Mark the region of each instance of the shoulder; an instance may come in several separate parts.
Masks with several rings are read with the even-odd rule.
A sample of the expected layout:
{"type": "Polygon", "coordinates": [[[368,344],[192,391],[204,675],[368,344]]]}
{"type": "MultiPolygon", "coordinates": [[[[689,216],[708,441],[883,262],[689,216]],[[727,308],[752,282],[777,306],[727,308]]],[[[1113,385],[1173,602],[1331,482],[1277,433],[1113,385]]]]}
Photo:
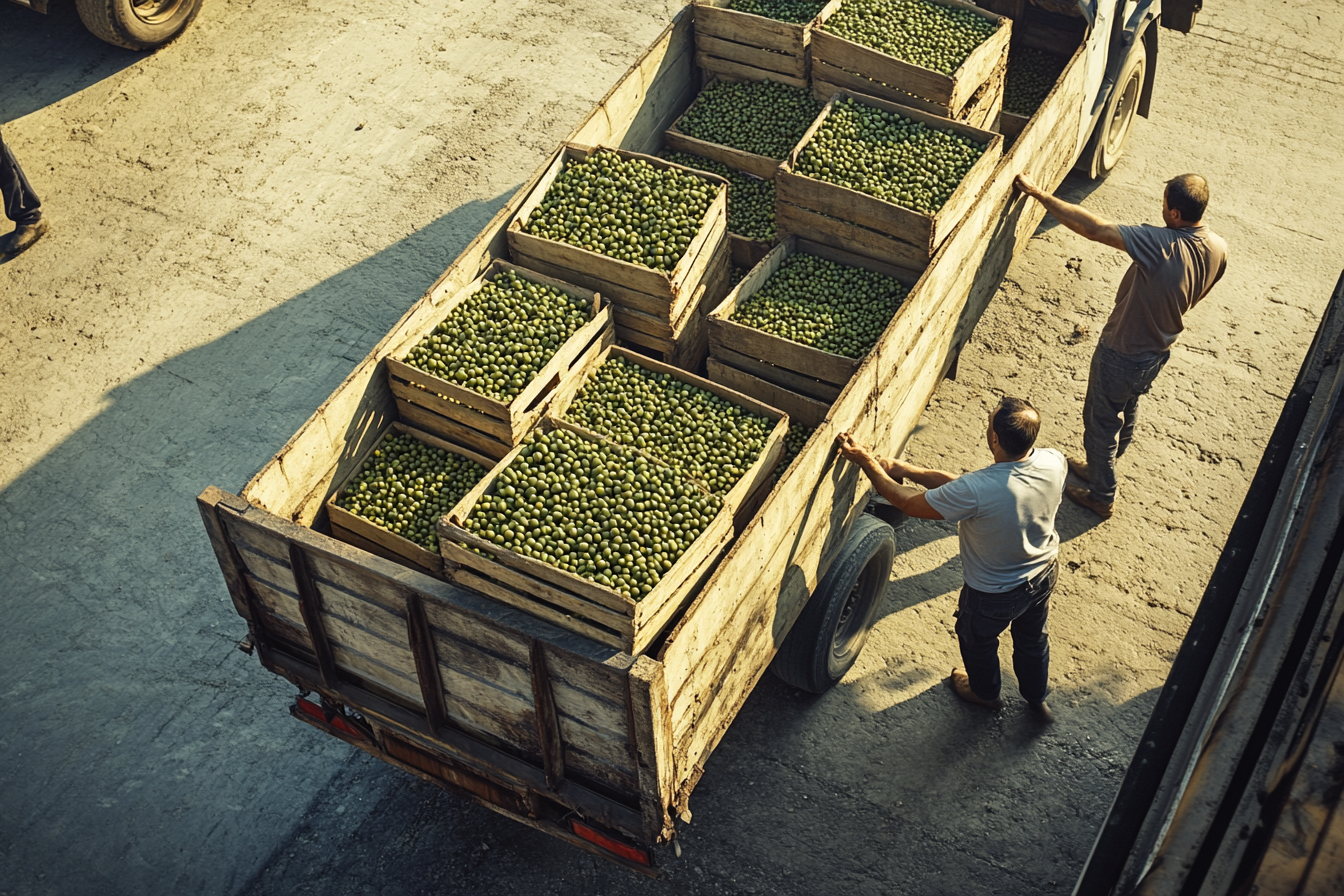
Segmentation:
{"type": "Polygon", "coordinates": [[[1170,241],[1168,228],[1147,224],[1119,225],[1118,228],[1125,245],[1125,250],[1137,261],[1143,261],[1156,252],[1160,252],[1170,241]]]}

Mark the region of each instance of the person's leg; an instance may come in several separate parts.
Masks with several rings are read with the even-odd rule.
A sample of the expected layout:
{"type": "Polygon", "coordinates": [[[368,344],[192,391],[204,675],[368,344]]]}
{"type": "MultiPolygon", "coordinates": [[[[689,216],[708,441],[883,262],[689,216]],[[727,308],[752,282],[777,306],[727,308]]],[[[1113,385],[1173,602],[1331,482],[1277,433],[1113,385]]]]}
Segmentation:
{"type": "Polygon", "coordinates": [[[964,585],[960,597],[955,628],[964,667],[970,681],[972,691],[983,700],[992,701],[998,699],[1002,683],[998,652],[999,636],[1010,624],[1012,618],[996,618],[992,615],[1006,615],[997,609],[996,595],[988,595],[964,585]]]}
{"type": "Polygon", "coordinates": [[[1113,502],[1116,488],[1115,461],[1124,410],[1131,395],[1121,371],[1117,369],[1115,353],[1098,344],[1091,361],[1088,384],[1083,410],[1084,431],[1083,440],[1087,459],[1091,496],[1105,505],[1113,502]]]}
{"type": "Polygon", "coordinates": [[[1013,664],[1021,695],[1030,705],[1042,704],[1048,694],[1049,654],[1048,621],[1049,603],[1057,578],[1057,566],[1053,563],[1049,570],[1032,583],[1030,589],[1031,603],[1024,612],[1013,621],[1011,631],[1013,642],[1013,664]]]}
{"type": "Polygon", "coordinates": [[[0,197],[2,197],[5,215],[17,225],[33,225],[41,218],[40,202],[23,172],[12,152],[4,142],[2,132],[0,132],[0,197]]]}
{"type": "Polygon", "coordinates": [[[1116,458],[1122,457],[1131,442],[1138,419],[1138,406],[1140,397],[1150,391],[1153,383],[1170,356],[1168,351],[1155,361],[1140,374],[1135,384],[1135,391],[1125,406],[1123,414],[1123,424],[1120,430],[1116,458]]]}

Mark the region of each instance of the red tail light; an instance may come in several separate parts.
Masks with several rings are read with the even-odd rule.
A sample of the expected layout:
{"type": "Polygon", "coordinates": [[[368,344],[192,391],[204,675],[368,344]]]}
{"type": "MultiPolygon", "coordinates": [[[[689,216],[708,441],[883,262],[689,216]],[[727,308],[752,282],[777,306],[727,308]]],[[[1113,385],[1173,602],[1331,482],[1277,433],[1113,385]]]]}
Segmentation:
{"type": "Polygon", "coordinates": [[[317,704],[299,696],[295,701],[295,709],[306,715],[324,723],[330,727],[357,738],[368,740],[367,732],[352,724],[340,713],[329,712],[317,704]]]}
{"type": "Polygon", "coordinates": [[[652,867],[653,863],[648,851],[624,843],[576,820],[571,819],[570,824],[571,828],[576,835],[624,859],[647,866],[652,867]]]}

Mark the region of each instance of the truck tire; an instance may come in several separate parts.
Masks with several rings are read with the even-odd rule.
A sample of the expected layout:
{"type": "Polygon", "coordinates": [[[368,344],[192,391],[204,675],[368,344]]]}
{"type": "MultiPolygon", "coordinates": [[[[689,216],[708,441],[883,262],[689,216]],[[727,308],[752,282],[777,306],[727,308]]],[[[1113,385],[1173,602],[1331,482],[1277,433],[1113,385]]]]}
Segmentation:
{"type": "Polygon", "coordinates": [[[865,512],[856,522],[840,553],[808,602],[772,663],[771,670],[785,682],[803,690],[820,694],[834,686],[854,664],[865,643],[882,602],[895,553],[895,537],[892,527],[865,512]]]}
{"type": "Polygon", "coordinates": [[[86,28],[97,37],[111,44],[135,50],[150,50],[166,44],[178,36],[196,17],[204,0],[76,0],[77,11],[86,28]]]}
{"type": "Polygon", "coordinates": [[[1083,157],[1088,166],[1088,175],[1094,180],[1102,180],[1110,174],[1123,154],[1128,137],[1139,106],[1147,74],[1147,52],[1143,40],[1138,40],[1126,62],[1121,75],[1107,100],[1105,108],[1083,157]]]}

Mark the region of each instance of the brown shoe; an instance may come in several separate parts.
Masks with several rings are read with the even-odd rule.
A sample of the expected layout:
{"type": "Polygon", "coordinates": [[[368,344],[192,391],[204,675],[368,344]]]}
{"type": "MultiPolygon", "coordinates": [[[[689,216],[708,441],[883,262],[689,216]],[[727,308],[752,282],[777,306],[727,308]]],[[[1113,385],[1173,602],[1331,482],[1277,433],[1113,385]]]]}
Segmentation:
{"type": "Polygon", "coordinates": [[[1038,721],[1044,724],[1052,724],[1056,720],[1053,712],[1044,701],[1037,703],[1028,703],[1028,708],[1038,721]]]}
{"type": "Polygon", "coordinates": [[[1076,504],[1092,511],[1098,515],[1104,520],[1110,519],[1113,514],[1114,503],[1103,503],[1094,498],[1089,489],[1070,485],[1066,485],[1064,490],[1067,497],[1076,504]]]}
{"type": "Polygon", "coordinates": [[[951,673],[950,680],[951,686],[958,697],[965,701],[995,710],[1002,709],[1002,701],[998,699],[992,700],[986,700],[975,694],[971,687],[968,674],[960,668],[954,668],[951,673]]]}
{"type": "Polygon", "coordinates": [[[44,220],[40,219],[32,224],[21,224],[8,234],[0,238],[0,258],[13,258],[26,250],[36,243],[48,230],[48,223],[44,220]]]}
{"type": "Polygon", "coordinates": [[[1067,457],[1067,464],[1070,473],[1085,482],[1091,482],[1089,466],[1087,461],[1072,457],[1067,457]]]}

